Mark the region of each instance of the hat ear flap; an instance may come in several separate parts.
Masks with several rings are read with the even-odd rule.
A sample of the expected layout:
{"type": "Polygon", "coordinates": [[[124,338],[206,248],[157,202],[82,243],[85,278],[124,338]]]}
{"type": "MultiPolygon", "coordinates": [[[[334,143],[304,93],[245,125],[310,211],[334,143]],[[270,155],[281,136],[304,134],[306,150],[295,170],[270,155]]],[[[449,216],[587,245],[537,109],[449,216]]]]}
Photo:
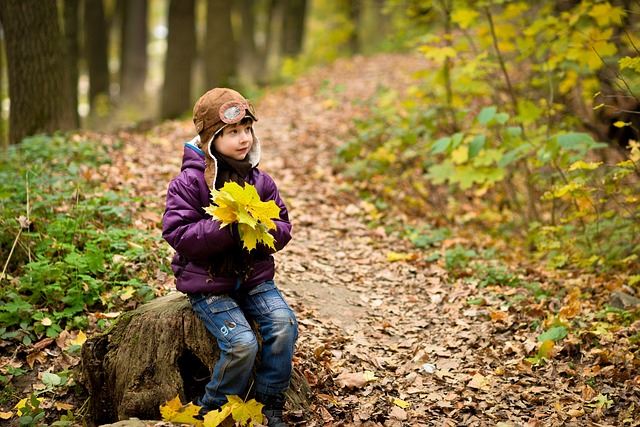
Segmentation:
{"type": "Polygon", "coordinates": [[[217,176],[217,162],[215,158],[210,156],[205,156],[205,169],[204,174],[205,180],[210,190],[215,189],[215,183],[217,176]]]}

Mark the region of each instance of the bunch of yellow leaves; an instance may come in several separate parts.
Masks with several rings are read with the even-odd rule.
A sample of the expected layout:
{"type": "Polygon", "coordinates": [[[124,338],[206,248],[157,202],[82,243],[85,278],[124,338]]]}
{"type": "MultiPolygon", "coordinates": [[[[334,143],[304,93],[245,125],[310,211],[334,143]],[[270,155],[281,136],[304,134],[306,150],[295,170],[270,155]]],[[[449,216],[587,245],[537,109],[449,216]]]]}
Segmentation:
{"type": "Polygon", "coordinates": [[[223,405],[221,409],[209,412],[204,417],[203,422],[193,417],[198,414],[200,407],[192,404],[183,405],[178,396],[161,406],[160,410],[163,420],[174,423],[187,424],[193,425],[199,427],[217,427],[230,416],[239,426],[252,426],[263,423],[262,407],[265,406],[254,399],[244,402],[239,396],[227,395],[228,402],[223,405]]]}
{"type": "Polygon", "coordinates": [[[221,228],[233,223],[238,223],[239,234],[245,248],[252,251],[259,242],[275,250],[274,244],[275,238],[267,231],[275,229],[276,225],[272,220],[279,218],[280,208],[273,200],[262,202],[254,185],[246,184],[242,187],[234,182],[228,182],[219,190],[211,190],[213,204],[204,209],[215,219],[221,221],[221,228]]]}

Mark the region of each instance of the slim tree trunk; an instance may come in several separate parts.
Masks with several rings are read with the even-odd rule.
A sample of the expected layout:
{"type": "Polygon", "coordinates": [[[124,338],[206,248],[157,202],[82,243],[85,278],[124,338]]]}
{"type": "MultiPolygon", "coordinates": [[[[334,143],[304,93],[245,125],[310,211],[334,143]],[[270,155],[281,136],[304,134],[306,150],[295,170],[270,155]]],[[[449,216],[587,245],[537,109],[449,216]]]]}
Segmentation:
{"type": "Polygon", "coordinates": [[[232,29],[231,18],[231,3],[227,0],[207,0],[207,22],[206,39],[202,52],[205,62],[205,77],[206,85],[210,88],[218,86],[229,86],[236,72],[235,42],[232,29]]]}
{"type": "Polygon", "coordinates": [[[349,45],[351,54],[355,54],[359,53],[361,49],[360,42],[361,4],[361,0],[349,0],[349,8],[348,13],[350,20],[353,24],[353,27],[349,37],[349,45]]]}
{"type": "Polygon", "coordinates": [[[191,83],[192,67],[196,46],[195,23],[195,0],[170,0],[168,23],[168,43],[165,64],[165,77],[162,98],[161,116],[165,119],[175,118],[191,108],[191,83]]]}
{"type": "Polygon", "coordinates": [[[79,54],[79,0],[64,0],[64,29],[68,75],[70,92],[70,98],[71,108],[73,112],[74,127],[79,127],[80,122],[78,112],[78,82],[79,72],[78,68],[79,54]]]}
{"type": "Polygon", "coordinates": [[[238,42],[240,57],[238,59],[239,69],[239,73],[244,71],[244,76],[253,82],[257,79],[259,59],[255,39],[256,30],[255,9],[256,2],[253,0],[240,0],[233,4],[237,6],[240,17],[241,28],[238,34],[242,34],[238,42]]]}
{"type": "Polygon", "coordinates": [[[0,149],[5,150],[8,146],[8,142],[5,136],[6,130],[5,120],[3,107],[2,107],[5,95],[4,88],[5,59],[5,54],[4,31],[1,24],[0,26],[0,149]]]}
{"type": "Polygon", "coordinates": [[[283,7],[282,0],[267,0],[268,2],[266,9],[265,36],[264,43],[259,50],[257,69],[258,69],[257,82],[262,85],[267,84],[270,80],[273,68],[271,59],[275,57],[279,56],[279,51],[280,43],[278,42],[282,28],[282,23],[283,7]]]}
{"type": "Polygon", "coordinates": [[[144,87],[146,79],[148,59],[147,52],[147,19],[148,5],[147,0],[127,0],[122,3],[121,38],[120,93],[122,98],[128,101],[140,101],[144,94],[144,87]]]}
{"type": "Polygon", "coordinates": [[[9,95],[11,100],[9,140],[13,143],[17,143],[25,137],[40,132],[50,132],[73,128],[73,113],[71,109],[69,81],[66,75],[64,41],[60,30],[56,3],[48,0],[1,0],[0,5],[0,18],[5,34],[9,81],[9,95]]]}
{"type": "Polygon", "coordinates": [[[108,63],[108,26],[106,21],[103,0],[85,0],[84,15],[85,55],[87,63],[89,78],[89,102],[92,114],[99,96],[109,99],[109,87],[110,81],[108,63]]]}
{"type": "Polygon", "coordinates": [[[305,22],[307,5],[307,0],[285,0],[285,5],[281,44],[282,42],[282,55],[292,57],[297,56],[302,50],[305,26],[305,22]]]}

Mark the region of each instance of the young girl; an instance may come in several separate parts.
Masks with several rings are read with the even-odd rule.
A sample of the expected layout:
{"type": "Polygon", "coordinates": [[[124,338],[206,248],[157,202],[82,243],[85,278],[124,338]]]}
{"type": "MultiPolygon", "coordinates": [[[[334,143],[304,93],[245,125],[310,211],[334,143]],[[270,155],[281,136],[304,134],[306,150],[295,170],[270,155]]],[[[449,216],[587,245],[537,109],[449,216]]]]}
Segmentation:
{"type": "Polygon", "coordinates": [[[291,228],[286,207],[272,178],[257,168],[260,157],[260,145],[252,126],[257,117],[253,106],[238,92],[225,88],[215,88],[204,94],[194,105],[193,120],[199,135],[185,145],[181,172],[169,185],[163,222],[163,236],[176,251],[172,264],[178,290],[187,294],[194,310],[217,340],[220,355],[204,394],[197,404],[202,407],[201,414],[220,408],[226,401],[226,395],[244,396],[248,390],[259,345],[251,326],[251,321],[257,322],[262,340],[260,361],[255,370],[255,391],[257,400],[265,405],[263,412],[268,419],[269,426],[285,426],[282,417],[285,390],[289,387],[294,347],[298,332],[295,316],[274,283],[274,251],[263,244],[250,251],[243,249],[236,225],[220,228],[220,222],[211,218],[203,209],[211,203],[210,189],[219,189],[228,181],[255,186],[262,201],[273,200],[280,208],[279,220],[275,220],[277,228],[271,232],[275,240],[276,251],[282,249],[291,238],[291,228]]]}

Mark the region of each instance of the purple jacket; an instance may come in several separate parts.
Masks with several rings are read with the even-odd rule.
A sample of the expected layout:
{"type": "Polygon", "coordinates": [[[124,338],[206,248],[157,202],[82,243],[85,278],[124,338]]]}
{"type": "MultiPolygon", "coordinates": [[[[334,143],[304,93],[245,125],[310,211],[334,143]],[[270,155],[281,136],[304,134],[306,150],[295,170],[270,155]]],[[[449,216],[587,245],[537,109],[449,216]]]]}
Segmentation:
{"type": "MultiPolygon", "coordinates": [[[[246,277],[221,277],[214,273],[216,260],[233,250],[237,250],[242,244],[230,225],[220,229],[220,223],[204,212],[204,207],[209,206],[211,202],[209,189],[204,178],[205,163],[204,152],[188,143],[185,147],[181,173],[170,182],[167,193],[166,208],[163,218],[163,237],[176,251],[171,265],[176,278],[177,290],[187,293],[225,293],[238,288],[250,289],[265,281],[273,279],[275,269],[273,255],[274,251],[261,244],[251,252],[251,260],[246,277]]],[[[278,227],[271,232],[275,238],[276,251],[282,249],[291,239],[291,225],[289,221],[287,209],[280,196],[272,177],[254,167],[246,179],[248,183],[254,185],[262,201],[274,200],[280,208],[280,219],[274,221],[278,227]]]]}

